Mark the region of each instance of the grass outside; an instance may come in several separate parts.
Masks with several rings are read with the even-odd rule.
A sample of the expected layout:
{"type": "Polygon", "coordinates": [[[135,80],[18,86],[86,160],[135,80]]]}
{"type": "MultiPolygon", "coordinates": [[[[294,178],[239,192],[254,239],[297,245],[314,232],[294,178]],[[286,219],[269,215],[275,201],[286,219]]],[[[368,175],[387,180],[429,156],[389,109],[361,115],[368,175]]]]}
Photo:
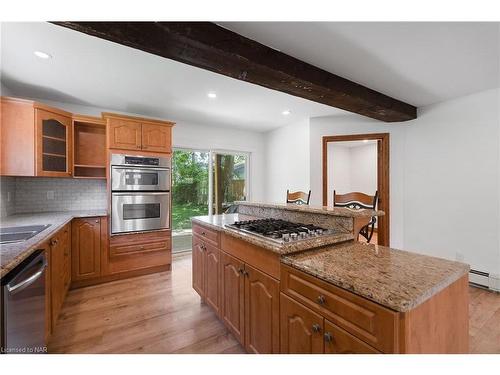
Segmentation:
{"type": "Polygon", "coordinates": [[[173,230],[186,229],[191,229],[191,217],[195,216],[206,215],[208,214],[208,209],[207,205],[199,205],[187,203],[173,203],[172,216],[173,230]]]}

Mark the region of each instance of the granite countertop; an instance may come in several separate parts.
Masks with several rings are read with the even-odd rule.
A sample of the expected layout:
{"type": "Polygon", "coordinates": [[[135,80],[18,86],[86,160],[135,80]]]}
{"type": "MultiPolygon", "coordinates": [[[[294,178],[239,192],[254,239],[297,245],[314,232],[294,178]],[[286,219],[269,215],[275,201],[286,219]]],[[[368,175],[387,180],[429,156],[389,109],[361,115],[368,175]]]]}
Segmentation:
{"type": "Polygon", "coordinates": [[[24,214],[16,214],[2,218],[0,228],[8,227],[34,225],[42,225],[51,224],[50,226],[35,236],[25,241],[12,243],[0,244],[0,278],[4,276],[15,267],[35,251],[37,247],[74,218],[90,217],[107,216],[107,210],[91,210],[87,211],[83,210],[81,211],[71,211],[51,212],[24,214]]]}
{"type": "Polygon", "coordinates": [[[384,211],[379,210],[363,209],[356,210],[347,208],[339,207],[314,206],[308,205],[301,205],[290,203],[264,203],[243,201],[234,202],[237,205],[265,208],[271,208],[302,212],[345,217],[364,217],[381,216],[385,215],[384,211]]]}
{"type": "Polygon", "coordinates": [[[248,234],[226,227],[227,224],[231,224],[237,221],[244,220],[261,219],[258,217],[240,214],[223,214],[219,215],[213,215],[192,217],[192,221],[202,224],[237,238],[241,239],[279,254],[284,255],[332,244],[353,240],[353,233],[345,232],[340,232],[331,235],[282,244],[269,240],[257,237],[254,235],[248,234]]]}
{"type": "Polygon", "coordinates": [[[414,308],[468,273],[469,265],[457,262],[376,245],[352,242],[322,248],[282,257],[281,262],[293,267],[394,310],[404,312],[414,308]]]}

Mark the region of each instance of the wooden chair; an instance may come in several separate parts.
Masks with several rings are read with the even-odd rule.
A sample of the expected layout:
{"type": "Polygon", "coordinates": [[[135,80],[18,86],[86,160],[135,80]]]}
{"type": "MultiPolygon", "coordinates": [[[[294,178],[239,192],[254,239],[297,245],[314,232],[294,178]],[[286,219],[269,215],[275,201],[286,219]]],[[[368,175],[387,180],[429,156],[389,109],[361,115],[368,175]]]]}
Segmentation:
{"type": "MultiPolygon", "coordinates": [[[[345,194],[337,194],[334,189],[333,200],[333,207],[343,207],[356,210],[363,209],[371,209],[375,210],[378,202],[378,191],[376,191],[374,196],[369,195],[359,192],[353,192],[345,194]]],[[[368,243],[371,241],[374,231],[376,220],[376,216],[373,216],[368,224],[361,228],[359,233],[364,237],[365,237],[368,243]]]]}
{"type": "Polygon", "coordinates": [[[287,198],[286,202],[289,203],[302,204],[309,205],[311,190],[307,193],[301,191],[295,192],[289,192],[289,190],[287,190],[287,198]]]}

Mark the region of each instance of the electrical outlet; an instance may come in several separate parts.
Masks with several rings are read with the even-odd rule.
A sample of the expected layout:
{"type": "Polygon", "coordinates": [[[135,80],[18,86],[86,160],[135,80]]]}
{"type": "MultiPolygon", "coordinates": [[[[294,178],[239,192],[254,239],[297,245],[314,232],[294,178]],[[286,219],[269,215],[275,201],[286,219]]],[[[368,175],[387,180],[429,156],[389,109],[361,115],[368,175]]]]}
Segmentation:
{"type": "Polygon", "coordinates": [[[456,252],[456,260],[460,262],[463,262],[464,261],[464,257],[463,253],[459,252],[456,252]]]}
{"type": "Polygon", "coordinates": [[[47,199],[50,200],[54,200],[54,191],[47,191],[47,199]]]}

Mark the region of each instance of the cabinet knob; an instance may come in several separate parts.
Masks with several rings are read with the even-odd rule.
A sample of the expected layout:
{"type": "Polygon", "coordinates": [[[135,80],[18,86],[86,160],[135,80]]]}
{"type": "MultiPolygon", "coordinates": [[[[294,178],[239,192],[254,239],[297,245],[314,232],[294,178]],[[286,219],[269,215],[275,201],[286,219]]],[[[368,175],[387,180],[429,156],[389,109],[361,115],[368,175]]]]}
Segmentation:
{"type": "Polygon", "coordinates": [[[317,298],[317,300],[318,304],[323,305],[326,303],[326,299],[323,295],[319,295],[317,298]]]}
{"type": "Polygon", "coordinates": [[[333,336],[330,332],[326,332],[324,335],[324,340],[329,343],[333,341],[333,336]]]}
{"type": "Polygon", "coordinates": [[[99,223],[99,220],[95,220],[95,223],[99,223]]]}
{"type": "Polygon", "coordinates": [[[321,330],[321,326],[318,324],[313,324],[312,327],[312,331],[316,333],[319,333],[321,330]]]}
{"type": "Polygon", "coordinates": [[[244,275],[244,269],[243,268],[239,268],[238,271],[240,274],[244,275]]]}
{"type": "Polygon", "coordinates": [[[247,277],[249,276],[249,272],[245,270],[243,270],[243,274],[246,278],[247,277]]]}
{"type": "Polygon", "coordinates": [[[206,235],[206,232],[204,231],[203,230],[201,234],[204,236],[206,235]]]}
{"type": "Polygon", "coordinates": [[[139,145],[135,146],[139,149],[142,147],[139,145]]]}

